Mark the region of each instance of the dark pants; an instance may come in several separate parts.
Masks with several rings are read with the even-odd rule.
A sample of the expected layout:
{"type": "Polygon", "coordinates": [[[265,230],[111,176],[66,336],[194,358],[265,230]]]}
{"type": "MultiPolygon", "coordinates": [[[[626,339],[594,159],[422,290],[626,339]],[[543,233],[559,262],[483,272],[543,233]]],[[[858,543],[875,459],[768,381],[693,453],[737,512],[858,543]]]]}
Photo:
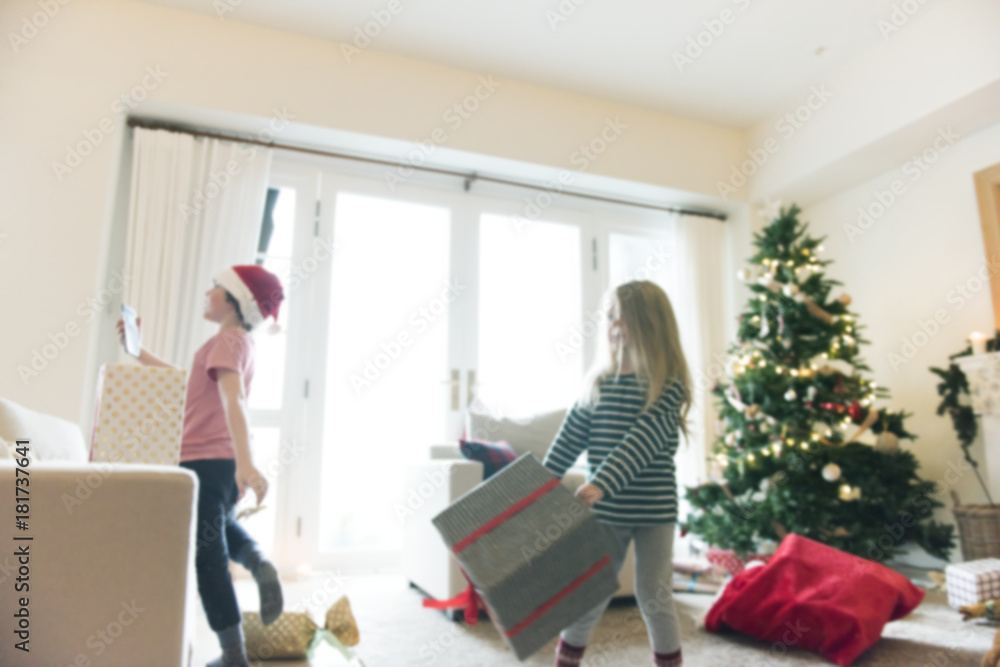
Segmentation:
{"type": "Polygon", "coordinates": [[[199,478],[195,560],[198,588],[209,624],[214,632],[239,624],[241,620],[228,563],[231,557],[234,562],[248,544],[256,549],[256,543],[234,519],[234,508],[239,494],[235,479],[235,461],[231,459],[207,459],[183,462],[179,465],[190,470],[199,478]]]}

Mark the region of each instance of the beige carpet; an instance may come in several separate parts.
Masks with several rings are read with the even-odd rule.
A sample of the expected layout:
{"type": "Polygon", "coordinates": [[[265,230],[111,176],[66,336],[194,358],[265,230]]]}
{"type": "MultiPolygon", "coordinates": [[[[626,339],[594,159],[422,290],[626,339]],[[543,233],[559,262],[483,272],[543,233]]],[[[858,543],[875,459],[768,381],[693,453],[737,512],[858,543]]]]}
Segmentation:
{"type": "MultiPolygon", "coordinates": [[[[361,630],[361,643],[356,650],[366,667],[488,667],[507,665],[551,666],[555,642],[522,664],[516,660],[487,620],[473,627],[447,620],[442,613],[421,608],[419,595],[408,587],[401,576],[387,575],[360,576],[342,582],[319,573],[310,579],[286,583],[286,611],[307,605],[311,599],[322,603],[325,588],[333,591],[326,604],[332,604],[342,591],[348,594],[361,630]]],[[[887,625],[881,641],[854,664],[863,667],[979,667],[979,658],[991,645],[996,626],[971,623],[963,625],[959,615],[947,606],[942,592],[929,592],[921,606],[907,618],[887,625]]],[[[712,596],[680,593],[676,597],[682,618],[683,647],[686,667],[761,667],[775,665],[831,665],[815,654],[799,650],[775,651],[769,646],[734,633],[712,634],[697,627],[713,600],[712,596]]],[[[607,611],[593,637],[582,667],[648,666],[652,663],[644,626],[633,620],[634,605],[615,605],[607,611]]],[[[324,645],[311,663],[271,661],[263,664],[275,667],[323,667],[348,664],[331,648],[324,645]]],[[[200,610],[196,664],[203,665],[220,652],[200,610]]],[[[242,609],[256,610],[257,592],[251,580],[238,580],[237,591],[242,609]]],[[[313,618],[321,618],[317,606],[313,618]]]]}

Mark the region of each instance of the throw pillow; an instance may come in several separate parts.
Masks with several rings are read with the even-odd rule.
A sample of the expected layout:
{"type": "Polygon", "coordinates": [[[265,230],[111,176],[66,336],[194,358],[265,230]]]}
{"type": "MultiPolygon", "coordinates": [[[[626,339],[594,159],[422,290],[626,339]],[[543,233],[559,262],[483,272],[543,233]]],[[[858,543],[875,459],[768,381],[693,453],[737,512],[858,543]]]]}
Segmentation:
{"type": "Polygon", "coordinates": [[[567,411],[562,409],[521,419],[505,417],[495,417],[482,403],[474,403],[467,412],[466,435],[474,440],[507,441],[518,455],[532,453],[539,461],[543,461],[565,417],[567,411]]]}
{"type": "Polygon", "coordinates": [[[517,458],[515,451],[505,441],[491,442],[468,440],[460,440],[460,450],[466,459],[483,463],[484,469],[483,480],[487,479],[517,458]]]}

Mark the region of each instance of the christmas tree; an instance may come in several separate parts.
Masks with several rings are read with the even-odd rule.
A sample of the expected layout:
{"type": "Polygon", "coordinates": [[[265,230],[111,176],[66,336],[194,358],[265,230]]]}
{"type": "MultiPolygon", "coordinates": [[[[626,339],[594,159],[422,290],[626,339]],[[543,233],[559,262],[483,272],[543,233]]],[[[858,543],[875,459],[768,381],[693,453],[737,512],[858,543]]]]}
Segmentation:
{"type": "Polygon", "coordinates": [[[833,262],[817,258],[823,238],[812,239],[798,219],[799,210],[794,204],[753,238],[757,252],[739,275],[754,293],[740,318],[736,342],[728,350],[727,378],[711,388],[720,408],[721,434],[713,446],[713,481],[687,490],[686,496],[694,510],[681,527],[722,548],[730,548],[741,556],[761,551],[792,532],[865,558],[882,561],[901,553],[904,542],[916,542],[931,554],[945,560],[953,544],[953,527],[931,521],[932,510],[943,505],[933,497],[937,484],[917,477],[918,462],[910,452],[899,448],[899,440],[915,438],[903,425],[907,414],[874,405],[889,392],[860,374],[871,370],[859,356],[859,345],[866,344],[846,293],[830,300],[831,289],[843,283],[827,278],[823,268],[833,262]],[[857,441],[870,430],[877,438],[874,446],[857,441]]]}

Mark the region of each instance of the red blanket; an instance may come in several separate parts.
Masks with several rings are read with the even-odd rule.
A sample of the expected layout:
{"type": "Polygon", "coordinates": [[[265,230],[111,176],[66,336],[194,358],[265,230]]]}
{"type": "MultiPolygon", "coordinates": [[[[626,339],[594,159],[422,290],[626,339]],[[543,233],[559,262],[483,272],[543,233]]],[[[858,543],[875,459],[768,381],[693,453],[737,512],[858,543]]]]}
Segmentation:
{"type": "Polygon", "coordinates": [[[768,564],[746,570],[734,577],[711,609],[706,619],[706,629],[716,632],[724,625],[756,638],[773,642],[772,651],[783,653],[792,647],[814,650],[837,665],[849,665],[880,638],[885,623],[905,617],[923,601],[924,593],[903,576],[873,561],[863,559],[797,535],[789,534],[768,564]]]}

